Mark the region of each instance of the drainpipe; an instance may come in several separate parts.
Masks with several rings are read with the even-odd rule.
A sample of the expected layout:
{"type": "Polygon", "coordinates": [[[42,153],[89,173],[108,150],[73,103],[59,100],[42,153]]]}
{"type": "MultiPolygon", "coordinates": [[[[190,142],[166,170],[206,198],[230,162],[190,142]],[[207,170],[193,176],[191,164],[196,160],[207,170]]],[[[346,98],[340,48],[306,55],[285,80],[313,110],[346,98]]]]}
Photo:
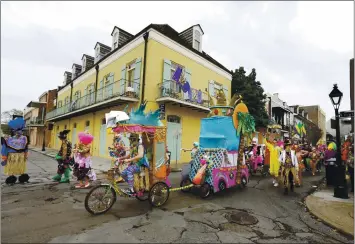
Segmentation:
{"type": "Polygon", "coordinates": [[[141,104],[144,101],[145,87],[146,69],[146,65],[147,61],[146,63],[147,51],[147,46],[149,34],[149,32],[146,32],[143,36],[145,42],[144,47],[144,57],[143,72],[142,87],[141,104]]]}
{"type": "Polygon", "coordinates": [[[98,88],[97,90],[98,84],[98,78],[99,70],[99,66],[98,63],[95,67],[96,73],[95,88],[95,104],[97,100],[97,92],[98,88]]]}

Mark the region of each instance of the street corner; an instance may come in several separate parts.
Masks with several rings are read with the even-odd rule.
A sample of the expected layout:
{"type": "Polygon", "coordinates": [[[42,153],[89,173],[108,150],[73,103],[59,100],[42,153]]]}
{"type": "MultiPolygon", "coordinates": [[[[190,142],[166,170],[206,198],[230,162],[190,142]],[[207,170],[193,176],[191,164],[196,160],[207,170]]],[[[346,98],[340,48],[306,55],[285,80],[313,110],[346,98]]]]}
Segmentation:
{"type": "Polygon", "coordinates": [[[334,197],[334,190],[331,188],[324,188],[315,192],[307,197],[305,201],[306,206],[310,212],[312,214],[321,220],[328,225],[335,229],[348,235],[354,236],[354,195],[349,193],[349,199],[342,199],[334,197]]]}

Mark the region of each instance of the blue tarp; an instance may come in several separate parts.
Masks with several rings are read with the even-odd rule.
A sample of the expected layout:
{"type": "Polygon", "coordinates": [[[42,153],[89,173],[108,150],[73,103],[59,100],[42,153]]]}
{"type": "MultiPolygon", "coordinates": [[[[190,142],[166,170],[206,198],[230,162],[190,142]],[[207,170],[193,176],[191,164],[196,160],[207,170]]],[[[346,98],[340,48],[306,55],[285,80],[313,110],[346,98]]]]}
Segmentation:
{"type": "Polygon", "coordinates": [[[240,138],[236,136],[236,131],[234,127],[232,117],[224,116],[219,116],[217,117],[205,118],[201,120],[200,143],[201,148],[225,148],[229,151],[239,150],[239,142],[240,138]]]}

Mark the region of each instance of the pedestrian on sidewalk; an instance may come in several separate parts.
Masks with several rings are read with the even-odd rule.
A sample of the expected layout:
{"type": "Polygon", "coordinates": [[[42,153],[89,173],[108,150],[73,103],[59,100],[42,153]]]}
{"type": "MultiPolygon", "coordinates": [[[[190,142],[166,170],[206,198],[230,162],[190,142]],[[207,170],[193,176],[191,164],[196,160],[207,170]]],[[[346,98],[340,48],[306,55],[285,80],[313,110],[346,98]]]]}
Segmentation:
{"type": "Polygon", "coordinates": [[[90,185],[90,181],[95,181],[96,179],[96,175],[92,167],[92,161],[90,151],[91,144],[94,138],[94,137],[87,132],[80,132],[78,135],[79,143],[77,147],[73,150],[74,154],[74,159],[75,163],[74,168],[74,174],[79,182],[80,183],[75,186],[75,188],[88,188],[90,185]]]}
{"type": "Polygon", "coordinates": [[[71,142],[67,139],[67,136],[70,131],[71,130],[63,130],[58,134],[58,138],[60,139],[62,143],[59,151],[55,158],[57,160],[58,164],[58,168],[57,173],[52,179],[55,181],[62,183],[69,183],[70,181],[70,173],[71,169],[70,168],[70,164],[72,160],[71,156],[72,152],[72,146],[71,142]],[[64,177],[62,178],[63,173],[64,177]]]}

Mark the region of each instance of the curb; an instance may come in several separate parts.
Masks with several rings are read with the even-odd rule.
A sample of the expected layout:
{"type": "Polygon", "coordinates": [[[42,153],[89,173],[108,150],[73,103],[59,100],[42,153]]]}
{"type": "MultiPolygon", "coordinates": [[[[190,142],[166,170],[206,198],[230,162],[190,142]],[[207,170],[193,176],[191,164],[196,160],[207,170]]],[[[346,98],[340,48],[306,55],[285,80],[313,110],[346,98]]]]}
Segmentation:
{"type": "Polygon", "coordinates": [[[327,226],[336,230],[340,233],[344,235],[349,238],[354,238],[354,236],[350,233],[347,232],[343,230],[338,227],[337,227],[331,223],[327,221],[326,221],[320,217],[315,213],[311,211],[307,205],[306,200],[306,199],[319,189],[319,185],[325,181],[325,177],[323,178],[318,183],[317,188],[313,189],[312,189],[308,192],[309,194],[305,197],[304,197],[303,201],[304,205],[306,208],[308,213],[313,216],[321,220],[321,222],[327,226]]]}

